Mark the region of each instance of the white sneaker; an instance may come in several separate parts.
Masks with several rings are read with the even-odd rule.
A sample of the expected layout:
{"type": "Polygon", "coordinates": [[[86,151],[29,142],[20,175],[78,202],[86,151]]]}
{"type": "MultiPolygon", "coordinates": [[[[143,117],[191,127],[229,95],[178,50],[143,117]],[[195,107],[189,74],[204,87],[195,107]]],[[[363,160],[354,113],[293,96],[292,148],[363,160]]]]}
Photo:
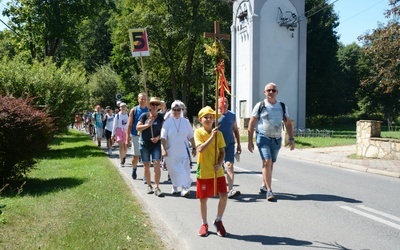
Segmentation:
{"type": "Polygon", "coordinates": [[[177,188],[178,187],[173,186],[171,193],[172,194],[174,195],[179,193],[179,192],[177,188]]]}
{"type": "Polygon", "coordinates": [[[267,188],[265,186],[261,186],[260,188],[260,192],[263,193],[264,193],[268,192],[267,188]]]}
{"type": "Polygon", "coordinates": [[[183,197],[188,197],[190,193],[190,190],[186,188],[182,188],[181,195],[183,197]]]}

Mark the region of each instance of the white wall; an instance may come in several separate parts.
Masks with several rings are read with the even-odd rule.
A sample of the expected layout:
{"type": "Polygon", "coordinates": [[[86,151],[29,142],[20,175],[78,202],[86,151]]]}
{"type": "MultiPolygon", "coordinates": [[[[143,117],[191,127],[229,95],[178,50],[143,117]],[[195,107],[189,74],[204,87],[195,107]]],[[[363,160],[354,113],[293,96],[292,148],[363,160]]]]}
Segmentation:
{"type": "Polygon", "coordinates": [[[232,47],[232,70],[231,77],[232,89],[231,108],[237,114],[237,118],[250,118],[254,105],[265,98],[263,91],[266,84],[272,82],[277,83],[279,91],[278,99],[288,105],[290,118],[295,121],[295,126],[305,126],[305,91],[306,21],[300,21],[293,30],[279,24],[279,7],[284,16],[294,14],[298,17],[303,17],[305,0],[242,0],[233,2],[233,21],[231,29],[232,47]],[[246,7],[248,14],[246,23],[247,27],[243,29],[243,24],[237,17],[246,7]]]}
{"type": "Polygon", "coordinates": [[[298,33],[298,27],[293,32],[283,26],[279,26],[277,22],[278,10],[278,6],[283,12],[290,11],[298,16],[296,10],[289,0],[268,0],[263,6],[260,12],[260,41],[259,45],[260,57],[259,69],[255,68],[254,73],[259,75],[260,83],[258,86],[258,96],[253,96],[257,100],[261,100],[265,98],[263,91],[266,83],[273,82],[278,85],[278,94],[277,99],[285,103],[289,108],[289,113],[292,119],[297,120],[298,86],[298,58],[299,54],[298,33]]]}

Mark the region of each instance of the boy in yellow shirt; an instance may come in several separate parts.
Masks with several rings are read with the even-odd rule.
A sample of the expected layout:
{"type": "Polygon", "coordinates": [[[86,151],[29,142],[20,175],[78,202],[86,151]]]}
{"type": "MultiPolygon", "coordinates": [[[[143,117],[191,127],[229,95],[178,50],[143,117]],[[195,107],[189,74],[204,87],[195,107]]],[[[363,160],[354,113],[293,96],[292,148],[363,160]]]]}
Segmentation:
{"type": "Polygon", "coordinates": [[[202,220],[202,225],[198,235],[204,237],[209,235],[207,219],[207,205],[208,197],[214,197],[214,175],[217,179],[216,191],[219,195],[219,200],[217,216],[213,223],[217,230],[217,234],[223,238],[227,234],[221,220],[227,204],[227,186],[222,165],[225,155],[225,147],[226,145],[222,133],[218,129],[212,127],[215,120],[216,112],[210,107],[208,106],[201,109],[198,114],[199,121],[202,125],[202,127],[195,130],[194,135],[195,142],[198,154],[196,178],[197,176],[196,186],[197,188],[196,197],[200,199],[200,209],[202,220]],[[215,138],[217,136],[217,146],[215,138]]]}

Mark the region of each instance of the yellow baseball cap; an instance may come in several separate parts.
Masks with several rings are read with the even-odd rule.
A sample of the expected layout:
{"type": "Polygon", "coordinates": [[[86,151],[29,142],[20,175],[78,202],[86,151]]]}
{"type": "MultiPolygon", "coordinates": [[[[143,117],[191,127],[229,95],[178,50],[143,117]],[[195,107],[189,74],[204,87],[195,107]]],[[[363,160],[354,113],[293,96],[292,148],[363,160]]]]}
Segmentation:
{"type": "MultiPolygon", "coordinates": [[[[215,115],[216,115],[216,112],[209,106],[207,106],[203,108],[199,111],[198,116],[200,118],[201,118],[208,114],[215,115]]],[[[218,118],[223,114],[221,114],[219,112],[218,117],[218,118]]]]}

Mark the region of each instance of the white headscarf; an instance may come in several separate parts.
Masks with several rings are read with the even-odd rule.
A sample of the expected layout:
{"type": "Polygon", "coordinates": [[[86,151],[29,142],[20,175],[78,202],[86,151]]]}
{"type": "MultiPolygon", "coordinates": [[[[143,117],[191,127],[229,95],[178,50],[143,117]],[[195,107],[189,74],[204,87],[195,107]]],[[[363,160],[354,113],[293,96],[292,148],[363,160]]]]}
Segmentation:
{"type": "MultiPolygon", "coordinates": [[[[172,109],[178,107],[182,109],[184,109],[186,108],[185,104],[181,101],[179,100],[175,100],[171,105],[171,109],[165,114],[164,119],[165,120],[172,116],[171,111],[172,113],[172,109]]],[[[183,116],[183,110],[182,110],[180,115],[181,115],[182,118],[183,116]]]]}

